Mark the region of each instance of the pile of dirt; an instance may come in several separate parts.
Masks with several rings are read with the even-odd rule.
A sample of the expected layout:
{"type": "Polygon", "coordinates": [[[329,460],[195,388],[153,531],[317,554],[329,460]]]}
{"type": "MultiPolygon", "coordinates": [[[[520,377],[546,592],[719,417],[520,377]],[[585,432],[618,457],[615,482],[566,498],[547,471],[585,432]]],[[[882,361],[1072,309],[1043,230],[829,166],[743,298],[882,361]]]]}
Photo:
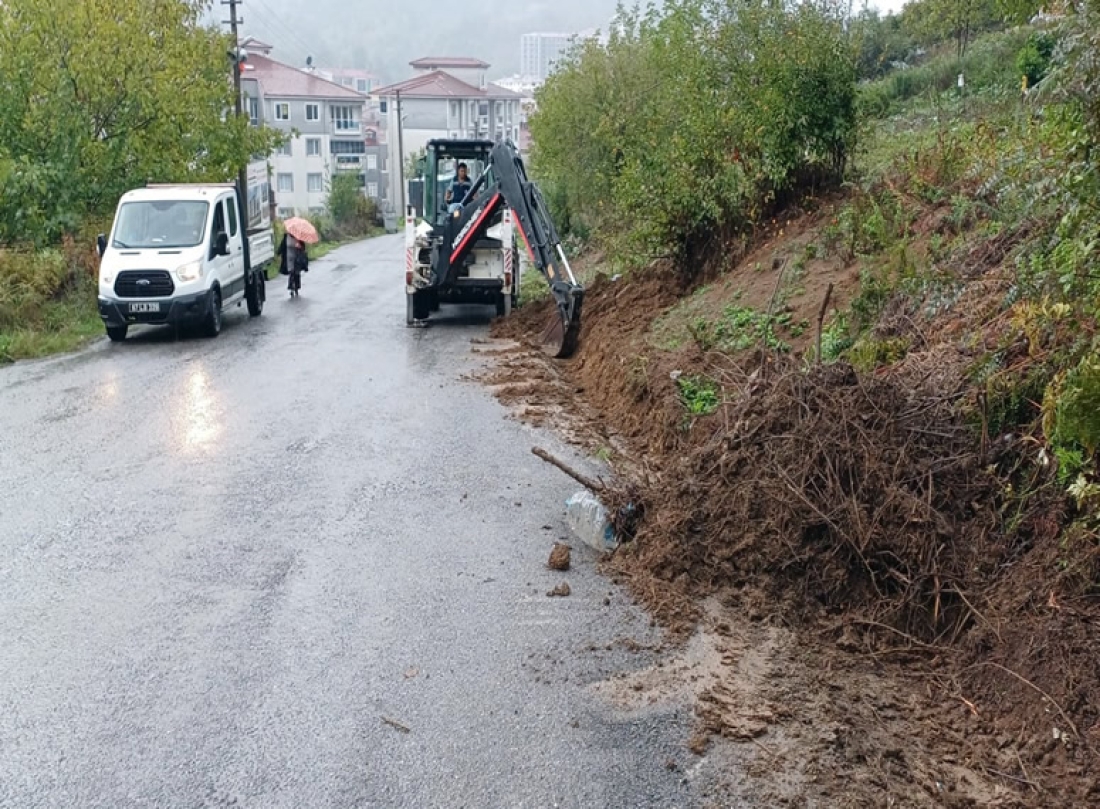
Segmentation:
{"type": "Polygon", "coordinates": [[[854,610],[924,641],[961,633],[973,615],[966,604],[971,582],[988,578],[1010,551],[1001,538],[997,482],[978,453],[969,429],[954,409],[954,398],[937,392],[908,390],[889,379],[863,379],[846,363],[803,370],[797,367],[772,368],[768,376],[747,374],[741,394],[732,396],[713,416],[697,424],[692,451],[673,461],[663,478],[671,483],[647,489],[647,522],[638,532],[637,562],[671,580],[684,576],[704,592],[723,586],[767,583],[771,597],[815,609],[854,610]]]}

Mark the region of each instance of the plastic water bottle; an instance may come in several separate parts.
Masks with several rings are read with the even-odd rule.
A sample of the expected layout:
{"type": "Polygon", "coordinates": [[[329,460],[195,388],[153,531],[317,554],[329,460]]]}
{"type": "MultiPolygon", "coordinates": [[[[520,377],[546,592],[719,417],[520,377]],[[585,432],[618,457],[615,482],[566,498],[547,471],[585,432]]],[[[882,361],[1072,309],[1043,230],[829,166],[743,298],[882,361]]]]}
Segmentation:
{"type": "Polygon", "coordinates": [[[618,543],[606,509],[600,501],[589,491],[583,490],[576,493],[566,500],[566,521],[573,533],[584,543],[601,552],[614,549],[618,543]]]}

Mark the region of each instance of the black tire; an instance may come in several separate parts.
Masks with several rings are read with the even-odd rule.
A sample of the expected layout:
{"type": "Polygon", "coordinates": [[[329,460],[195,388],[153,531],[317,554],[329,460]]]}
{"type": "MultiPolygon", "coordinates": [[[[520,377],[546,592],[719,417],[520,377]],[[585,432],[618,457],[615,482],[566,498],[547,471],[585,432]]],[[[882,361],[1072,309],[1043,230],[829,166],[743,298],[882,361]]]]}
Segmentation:
{"type": "Polygon", "coordinates": [[[219,335],[222,327],[222,320],[221,299],[220,290],[216,288],[211,292],[210,307],[204,323],[204,332],[207,337],[214,338],[219,335]]]}
{"type": "Polygon", "coordinates": [[[418,292],[413,294],[412,299],[412,315],[415,320],[425,320],[430,316],[431,308],[431,302],[429,298],[429,294],[424,292],[418,292]]]}
{"type": "Polygon", "coordinates": [[[246,294],[248,312],[251,317],[257,317],[262,314],[265,297],[265,274],[261,272],[257,272],[253,274],[253,280],[247,295],[246,294]]]}
{"type": "Polygon", "coordinates": [[[512,304],[512,300],[511,295],[507,292],[502,291],[501,293],[498,293],[496,301],[496,313],[498,317],[506,317],[511,314],[512,304]]]}
{"type": "Polygon", "coordinates": [[[106,331],[107,335],[112,342],[122,342],[126,339],[128,331],[128,325],[124,324],[120,326],[106,326],[106,331]]]}

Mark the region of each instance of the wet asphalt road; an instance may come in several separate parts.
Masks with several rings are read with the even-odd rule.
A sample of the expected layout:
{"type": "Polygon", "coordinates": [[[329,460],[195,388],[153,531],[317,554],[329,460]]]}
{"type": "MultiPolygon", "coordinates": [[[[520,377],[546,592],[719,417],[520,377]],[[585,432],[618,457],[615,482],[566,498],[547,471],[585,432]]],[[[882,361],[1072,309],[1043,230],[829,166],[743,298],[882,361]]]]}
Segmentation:
{"type": "Polygon", "coordinates": [[[176,337],[166,329],[138,329],[123,346],[101,341],[77,355],[0,369],[0,807],[668,807],[693,805],[683,774],[689,713],[673,707],[626,715],[591,694],[590,685],[649,662],[639,653],[590,650],[623,638],[652,641],[647,619],[593,570],[592,557],[578,551],[567,575],[544,569],[551,542],[565,533],[562,503],[577,486],[528,452],[534,442],[553,447],[553,439],[511,421],[484,388],[461,377],[485,360],[471,351],[471,338],[486,336],[489,309],[443,310],[430,330],[405,329],[400,235],[350,245],[313,264],[299,300],[286,300],[282,279],[270,282],[264,316],[231,313],[220,338],[176,337]],[[573,588],[570,598],[547,598],[546,591],[564,578],[573,588]]]}

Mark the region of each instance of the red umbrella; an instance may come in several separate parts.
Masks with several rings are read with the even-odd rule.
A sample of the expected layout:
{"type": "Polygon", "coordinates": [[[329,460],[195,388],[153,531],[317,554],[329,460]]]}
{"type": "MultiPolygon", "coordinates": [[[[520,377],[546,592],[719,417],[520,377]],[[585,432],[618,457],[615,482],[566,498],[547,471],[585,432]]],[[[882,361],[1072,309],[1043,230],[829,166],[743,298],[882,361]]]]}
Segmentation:
{"type": "Polygon", "coordinates": [[[293,217],[285,221],[284,226],[287,233],[299,240],[308,244],[314,244],[320,241],[319,234],[313,225],[308,221],[299,217],[293,217]]]}

